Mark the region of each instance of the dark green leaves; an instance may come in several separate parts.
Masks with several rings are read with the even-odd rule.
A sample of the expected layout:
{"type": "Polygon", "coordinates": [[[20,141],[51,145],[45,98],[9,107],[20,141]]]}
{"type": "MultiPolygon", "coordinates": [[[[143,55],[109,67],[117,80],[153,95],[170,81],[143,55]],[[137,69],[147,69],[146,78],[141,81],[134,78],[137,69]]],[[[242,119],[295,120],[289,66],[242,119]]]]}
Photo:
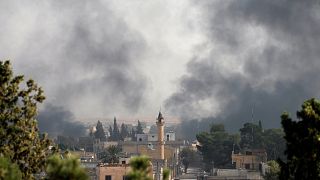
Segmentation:
{"type": "Polygon", "coordinates": [[[50,143],[50,141],[44,136],[40,137],[37,125],[35,118],[37,114],[37,104],[42,102],[45,98],[43,95],[43,90],[37,86],[37,84],[32,80],[28,80],[25,85],[22,84],[23,80],[23,76],[13,76],[13,72],[9,61],[4,62],[0,61],[0,146],[0,154],[8,158],[19,167],[22,173],[23,179],[34,179],[34,174],[39,173],[44,170],[46,157],[50,143]]]}
{"type": "Polygon", "coordinates": [[[297,112],[298,121],[293,121],[290,117],[288,113],[283,113],[281,117],[282,119],[282,125],[284,129],[287,148],[286,152],[287,158],[287,162],[280,161],[281,170],[280,179],[320,179],[320,143],[319,139],[320,135],[320,102],[315,99],[311,99],[304,102],[301,110],[297,112]]]}

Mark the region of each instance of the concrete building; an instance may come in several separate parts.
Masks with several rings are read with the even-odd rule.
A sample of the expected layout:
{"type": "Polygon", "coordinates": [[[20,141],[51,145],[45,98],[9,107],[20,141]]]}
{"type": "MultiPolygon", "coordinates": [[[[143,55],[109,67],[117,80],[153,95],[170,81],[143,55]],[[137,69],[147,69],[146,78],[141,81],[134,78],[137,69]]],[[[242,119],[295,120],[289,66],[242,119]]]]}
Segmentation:
{"type": "Polygon", "coordinates": [[[97,155],[93,152],[79,151],[71,151],[70,153],[78,157],[79,157],[80,161],[83,162],[95,162],[97,161],[96,156],[97,155]]]}
{"type": "Polygon", "coordinates": [[[167,132],[165,135],[165,141],[175,141],[175,134],[172,130],[171,132],[167,132]]]}
{"type": "MultiPolygon", "coordinates": [[[[100,180],[126,180],[128,174],[131,170],[131,168],[129,165],[130,159],[132,158],[120,158],[119,163],[117,164],[98,164],[98,166],[96,168],[97,179],[100,180]]],[[[151,170],[149,176],[152,177],[153,177],[152,171],[151,170]]],[[[152,165],[150,162],[150,167],[149,165],[150,170],[152,169],[152,165]]]]}
{"type": "Polygon", "coordinates": [[[87,174],[88,175],[90,180],[96,180],[97,178],[96,172],[96,168],[98,164],[98,162],[81,162],[81,166],[86,170],[87,174]]]}
{"type": "MultiPolygon", "coordinates": [[[[122,148],[122,151],[129,155],[127,156],[138,155],[145,155],[151,158],[152,159],[161,159],[160,154],[160,152],[158,146],[159,146],[157,142],[119,142],[119,144],[122,148]]],[[[170,160],[175,157],[179,152],[179,148],[181,144],[182,146],[183,141],[175,142],[177,141],[169,143],[166,143],[164,147],[164,159],[170,160]]]]}
{"type": "Polygon", "coordinates": [[[238,169],[244,169],[253,170],[257,170],[257,171],[261,170],[261,164],[267,162],[267,154],[265,150],[266,149],[255,149],[246,151],[245,152],[244,154],[238,153],[240,154],[233,154],[232,152],[232,163],[235,163],[235,167],[238,169]]]}
{"type": "Polygon", "coordinates": [[[160,111],[156,119],[157,131],[156,133],[146,134],[137,134],[137,141],[131,141],[119,142],[119,144],[122,148],[122,151],[126,153],[128,156],[137,155],[145,155],[151,158],[153,166],[154,175],[156,179],[161,179],[161,172],[164,167],[168,167],[171,171],[171,177],[175,177],[180,171],[179,166],[179,158],[180,147],[185,145],[184,141],[176,141],[176,137],[174,132],[170,131],[165,133],[164,128],[165,123],[164,118],[160,111]]]}
{"type": "MultiPolygon", "coordinates": [[[[242,169],[216,169],[214,173],[214,176],[206,176],[205,180],[263,180],[263,178],[260,174],[260,172],[248,170],[242,169]]],[[[197,179],[201,179],[201,177],[200,177],[197,179]]]]}
{"type": "Polygon", "coordinates": [[[129,165],[127,164],[99,164],[96,169],[97,179],[100,180],[124,180],[126,179],[126,175],[130,172],[131,169],[129,165]]]}

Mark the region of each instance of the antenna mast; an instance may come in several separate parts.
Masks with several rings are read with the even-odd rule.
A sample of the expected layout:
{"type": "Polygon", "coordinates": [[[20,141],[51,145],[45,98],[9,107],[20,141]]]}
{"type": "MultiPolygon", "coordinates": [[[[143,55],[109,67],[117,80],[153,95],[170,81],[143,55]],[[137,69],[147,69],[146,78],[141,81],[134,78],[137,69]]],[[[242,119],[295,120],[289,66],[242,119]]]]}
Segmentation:
{"type": "Polygon", "coordinates": [[[252,106],[251,118],[252,128],[252,144],[254,141],[254,132],[253,128],[254,122],[254,103],[252,106]]]}

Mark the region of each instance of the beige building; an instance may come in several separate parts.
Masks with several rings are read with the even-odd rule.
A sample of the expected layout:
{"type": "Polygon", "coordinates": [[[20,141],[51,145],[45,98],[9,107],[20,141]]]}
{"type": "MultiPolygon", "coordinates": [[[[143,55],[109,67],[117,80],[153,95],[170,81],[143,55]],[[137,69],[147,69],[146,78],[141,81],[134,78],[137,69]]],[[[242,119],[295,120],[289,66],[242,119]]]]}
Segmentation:
{"type": "Polygon", "coordinates": [[[164,130],[164,119],[160,111],[159,114],[157,118],[156,124],[158,128],[158,133],[150,134],[137,134],[137,141],[129,141],[119,142],[119,144],[122,148],[122,151],[128,154],[129,155],[145,155],[151,158],[152,159],[165,160],[169,161],[177,157],[177,156],[179,152],[179,148],[184,145],[184,141],[176,141],[174,132],[169,132],[165,133],[164,130]]]}
{"type": "MultiPolygon", "coordinates": [[[[96,171],[97,179],[100,180],[126,180],[126,178],[128,174],[131,170],[131,168],[129,165],[130,158],[120,158],[120,162],[122,163],[114,164],[98,164],[96,167],[96,171]]],[[[151,170],[149,176],[152,177],[153,177],[152,171],[151,170]]],[[[153,167],[151,163],[150,164],[149,168],[152,169],[153,167]]]]}
{"type": "MultiPolygon", "coordinates": [[[[260,174],[260,172],[256,171],[241,169],[217,169],[215,173],[215,176],[207,176],[206,179],[209,180],[263,180],[263,178],[260,174]]],[[[201,177],[197,177],[200,178],[201,180],[201,177]]]]}
{"type": "Polygon", "coordinates": [[[239,169],[258,170],[260,169],[261,163],[265,163],[267,160],[267,154],[265,150],[263,149],[257,149],[253,150],[250,150],[245,152],[245,154],[240,154],[242,153],[236,154],[232,154],[232,163],[235,163],[236,168],[239,169]]]}
{"type": "Polygon", "coordinates": [[[131,169],[129,165],[127,164],[99,164],[96,169],[97,179],[100,180],[124,180],[126,179],[126,175],[130,172],[131,169]]]}
{"type": "Polygon", "coordinates": [[[171,173],[171,177],[176,177],[179,171],[179,163],[178,159],[180,147],[185,145],[184,141],[176,141],[175,134],[173,131],[165,133],[164,130],[165,121],[160,111],[156,122],[158,133],[148,134],[137,134],[137,141],[131,141],[119,142],[119,144],[122,148],[122,151],[126,153],[128,156],[135,155],[144,155],[150,157],[154,168],[153,171],[155,179],[161,179],[161,171],[165,168],[169,168],[171,173]]]}
{"type": "MultiPolygon", "coordinates": [[[[119,145],[122,147],[122,151],[132,155],[145,155],[151,158],[152,159],[161,159],[160,153],[158,148],[159,144],[155,143],[145,142],[146,143],[140,142],[124,142],[119,145]]],[[[177,153],[180,143],[184,143],[182,142],[176,142],[174,143],[166,144],[164,147],[164,159],[170,160],[176,156],[178,152],[177,153]]]]}
{"type": "Polygon", "coordinates": [[[96,162],[97,158],[96,160],[96,154],[92,152],[80,151],[70,151],[70,153],[78,157],[79,157],[81,162],[96,162]]]}

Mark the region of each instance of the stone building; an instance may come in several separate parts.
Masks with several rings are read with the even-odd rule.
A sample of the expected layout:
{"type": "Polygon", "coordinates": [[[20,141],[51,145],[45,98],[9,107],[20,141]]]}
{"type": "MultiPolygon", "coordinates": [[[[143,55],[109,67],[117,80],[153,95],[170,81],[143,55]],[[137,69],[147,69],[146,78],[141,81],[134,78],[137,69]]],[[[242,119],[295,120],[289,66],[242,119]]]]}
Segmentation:
{"type": "Polygon", "coordinates": [[[176,141],[175,133],[171,131],[166,133],[164,131],[164,124],[165,124],[163,116],[161,112],[159,112],[156,123],[158,129],[157,133],[147,134],[137,134],[137,141],[123,141],[118,143],[122,147],[122,151],[126,153],[128,156],[135,155],[145,155],[151,158],[152,163],[154,168],[154,172],[156,179],[159,179],[159,172],[162,171],[163,167],[168,167],[171,171],[171,177],[175,177],[179,170],[179,158],[178,160],[179,155],[180,147],[185,145],[184,141],[176,141]]]}
{"type": "Polygon", "coordinates": [[[127,164],[99,164],[96,169],[97,179],[100,180],[124,180],[126,179],[126,175],[130,172],[131,169],[129,165],[127,164]]]}
{"type": "Polygon", "coordinates": [[[258,170],[262,169],[261,168],[261,164],[267,162],[267,154],[265,150],[266,149],[254,149],[252,150],[247,150],[244,154],[238,153],[240,154],[233,154],[232,152],[232,163],[235,163],[235,167],[238,169],[258,170]]]}

